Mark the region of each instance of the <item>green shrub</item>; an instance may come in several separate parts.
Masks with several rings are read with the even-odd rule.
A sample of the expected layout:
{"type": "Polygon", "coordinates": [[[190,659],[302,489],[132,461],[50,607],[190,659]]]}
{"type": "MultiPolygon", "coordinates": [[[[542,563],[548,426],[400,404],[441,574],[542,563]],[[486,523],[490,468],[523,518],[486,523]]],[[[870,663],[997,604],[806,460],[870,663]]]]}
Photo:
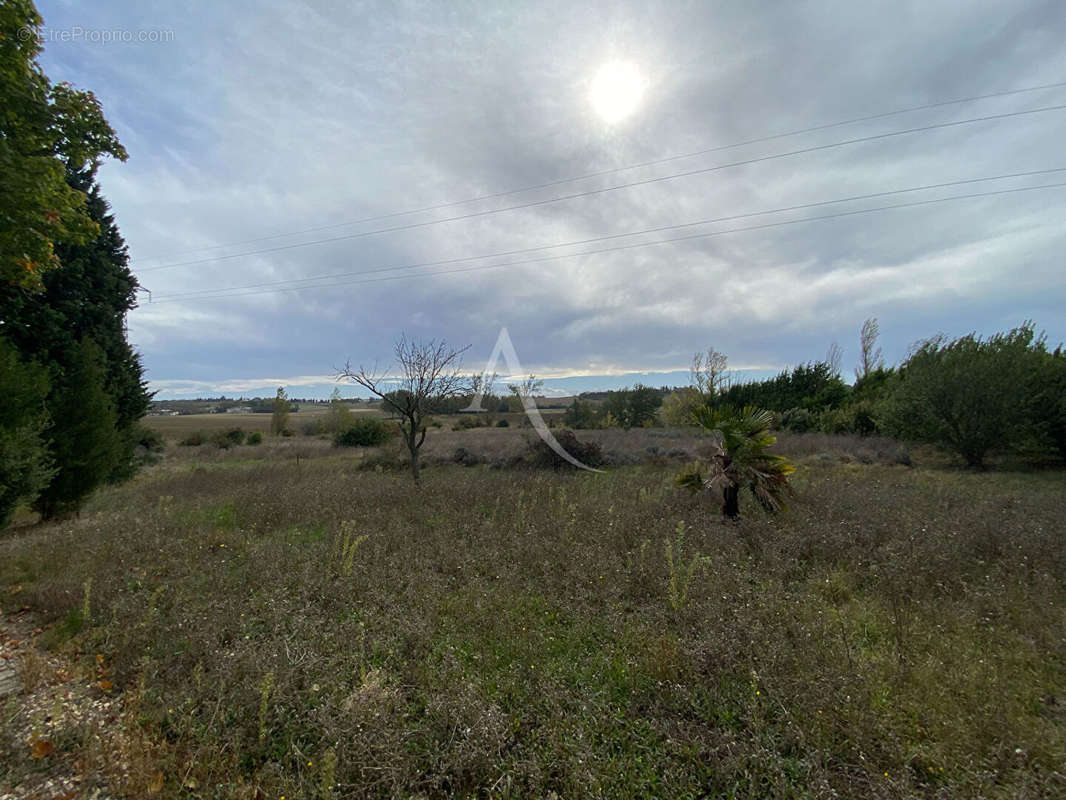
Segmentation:
{"type": "Polygon", "coordinates": [[[334,438],[334,445],[348,447],[362,446],[367,447],[379,446],[390,438],[390,434],[384,423],[378,419],[364,418],[358,420],[347,429],[336,434],[334,438]]]}
{"type": "Polygon", "coordinates": [[[479,428],[484,426],[484,421],[476,414],[467,414],[460,417],[454,425],[452,429],[456,431],[479,428]]]}
{"type": "Polygon", "coordinates": [[[261,444],[263,440],[263,434],[259,431],[254,431],[248,434],[245,444],[255,446],[261,444]]]}
{"type": "Polygon", "coordinates": [[[509,427],[509,423],[507,419],[500,419],[496,424],[496,428],[505,428],[509,427]]]}
{"type": "Polygon", "coordinates": [[[803,433],[811,431],[814,427],[814,421],[811,414],[807,409],[796,407],[786,411],[782,414],[780,426],[789,431],[797,433],[803,433]]]}
{"type": "Polygon", "coordinates": [[[226,430],[213,433],[210,438],[211,442],[221,449],[229,449],[230,447],[243,444],[245,440],[245,433],[240,427],[226,430]]]}
{"type": "Polygon", "coordinates": [[[325,432],[326,428],[321,419],[310,419],[301,423],[300,429],[303,436],[316,436],[325,432]]]}
{"type": "Polygon", "coordinates": [[[1037,361],[1047,353],[1044,338],[1036,336],[1032,324],[1027,322],[1017,329],[985,339],[972,334],[953,340],[940,335],[922,342],[900,369],[900,377],[890,399],[888,420],[891,432],[910,440],[930,443],[956,453],[971,467],[982,467],[987,453],[1018,446],[1032,429],[1026,413],[1030,391],[1028,379],[1033,372],[1037,361]]]}
{"type": "MultiPolygon", "coordinates": [[[[605,461],[600,445],[593,441],[580,442],[572,430],[563,428],[554,435],[557,441],[567,453],[588,467],[597,467],[603,465],[605,461]]],[[[535,467],[556,469],[572,467],[570,463],[556,452],[540,438],[528,438],[527,443],[527,463],[535,467]]]]}

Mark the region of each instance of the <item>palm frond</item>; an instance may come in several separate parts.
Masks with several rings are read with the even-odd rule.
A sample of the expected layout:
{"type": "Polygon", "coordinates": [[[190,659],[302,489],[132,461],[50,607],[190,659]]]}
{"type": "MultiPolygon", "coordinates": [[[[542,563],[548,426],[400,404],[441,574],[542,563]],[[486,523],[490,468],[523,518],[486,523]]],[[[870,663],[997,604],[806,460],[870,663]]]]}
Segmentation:
{"type": "MultiPolygon", "coordinates": [[[[719,453],[709,462],[707,475],[701,483],[709,491],[719,491],[731,487],[748,487],[759,504],[769,511],[774,512],[784,509],[784,498],[793,492],[788,479],[795,469],[791,462],[781,456],[766,452],[777,440],[771,431],[775,420],[773,412],[751,406],[738,409],[727,405],[717,408],[703,407],[695,412],[696,421],[713,435],[719,447],[719,453]]],[[[701,473],[697,465],[678,476],[677,483],[692,489],[701,473]]]]}

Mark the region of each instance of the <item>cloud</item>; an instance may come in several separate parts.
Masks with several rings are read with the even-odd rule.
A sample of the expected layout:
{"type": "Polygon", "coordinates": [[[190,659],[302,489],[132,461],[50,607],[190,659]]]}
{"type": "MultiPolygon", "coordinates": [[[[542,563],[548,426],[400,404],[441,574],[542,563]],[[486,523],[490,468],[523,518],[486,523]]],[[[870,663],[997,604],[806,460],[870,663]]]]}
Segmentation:
{"type": "MultiPolygon", "coordinates": [[[[710,343],[740,364],[783,365],[820,357],[833,340],[853,351],[863,319],[879,316],[886,356],[898,360],[913,340],[934,333],[993,332],[1032,316],[1056,341],[1066,337],[1061,222],[1066,205],[1063,188],[959,201],[719,235],[648,247],[480,270],[518,256],[376,275],[372,284],[352,275],[327,288],[165,302],[168,295],[469,257],[908,187],[1061,165],[1062,111],[973,124],[846,146],[460,221],[167,269],[160,266],[486,210],[910,127],[1065,103],[1066,88],[934,109],[770,141],[478,202],[360,224],[353,220],[437,205],[895,109],[1061,80],[1066,73],[1065,23],[1054,0],[1013,7],[993,2],[809,4],[774,7],[666,2],[491,4],[277,2],[159,6],[122,2],[86,9],[41,1],[48,26],[173,29],[172,42],[151,44],[50,43],[42,60],[50,77],[93,89],[132,155],[129,163],[105,165],[100,176],[143,283],[154,297],[129,315],[130,338],[140,347],[154,388],[270,385],[261,375],[321,376],[337,363],[386,357],[398,332],[447,338],[486,354],[506,324],[522,358],[548,376],[604,376],[673,370],[710,343]],[[590,108],[588,86],[600,64],[619,57],[640,66],[648,81],[645,102],[633,117],[608,126],[590,108]]],[[[708,232],[971,191],[963,187],[705,226],[708,232]]],[[[1056,181],[1034,177],[980,186],[981,190],[1056,181]]],[[[529,254],[581,253],[591,245],[529,254]]]]}

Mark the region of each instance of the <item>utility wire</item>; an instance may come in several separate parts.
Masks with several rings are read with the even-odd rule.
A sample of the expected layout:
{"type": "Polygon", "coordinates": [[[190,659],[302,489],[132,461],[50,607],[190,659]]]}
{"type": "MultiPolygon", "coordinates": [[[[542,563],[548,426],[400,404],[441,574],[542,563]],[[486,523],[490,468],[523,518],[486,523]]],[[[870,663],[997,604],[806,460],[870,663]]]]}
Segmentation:
{"type": "Polygon", "coordinates": [[[936,189],[986,182],[1041,175],[1066,171],[1066,167],[1060,167],[952,181],[807,203],[765,210],[651,228],[637,231],[599,236],[555,244],[537,246],[473,256],[447,259],[403,265],[375,267],[363,270],[321,275],[303,278],[193,291],[167,295],[171,298],[202,297],[224,292],[297,284],[377,273],[447,265],[485,259],[511,256],[546,250],[589,244],[597,242],[662,232],[774,214],[807,209],[836,204],[936,189]]]}
{"type": "Polygon", "coordinates": [[[525,203],[434,220],[412,223],[322,239],[187,261],[139,270],[144,273],[282,251],[360,238],[378,234],[408,230],[552,204],[564,201],[701,174],[846,146],[934,130],[1066,109],[1066,104],[1057,105],[936,124],[850,139],[771,155],[758,157],[595,189],[525,203]]]}
{"type": "MultiPolygon", "coordinates": [[[[569,258],[635,249],[645,247],[713,237],[726,234],[760,230],[904,208],[923,206],[953,201],[1064,187],[1066,182],[958,195],[921,201],[915,201],[804,218],[688,235],[649,242],[620,245],[575,253],[544,256],[536,258],[460,269],[387,276],[301,286],[260,289],[253,291],[218,294],[197,299],[212,299],[249,296],[270,293],[325,288],[348,285],[455,274],[517,266],[569,258]]],[[[156,301],[153,306],[163,302],[180,302],[186,298],[179,295],[171,295],[156,301]]]]}
{"type": "Polygon", "coordinates": [[[750,145],[896,116],[908,113],[1057,88],[1066,86],[1064,81],[942,101],[859,117],[755,138],[700,150],[588,173],[580,175],[488,194],[407,210],[366,217],[354,220],[264,236],[215,244],[176,252],[166,256],[152,256],[143,260],[154,261],[230,246],[266,241],[410,215],[440,210],[484,200],[493,199],[636,169],[685,159],[750,145]]]}

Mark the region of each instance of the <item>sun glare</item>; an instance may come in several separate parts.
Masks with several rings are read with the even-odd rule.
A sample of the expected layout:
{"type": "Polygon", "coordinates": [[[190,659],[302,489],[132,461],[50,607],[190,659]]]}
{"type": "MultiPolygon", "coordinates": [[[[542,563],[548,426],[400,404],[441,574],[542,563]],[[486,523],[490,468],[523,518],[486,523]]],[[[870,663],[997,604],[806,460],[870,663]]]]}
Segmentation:
{"type": "Polygon", "coordinates": [[[603,65],[596,74],[592,82],[590,92],[590,100],[597,114],[607,123],[616,123],[631,115],[639,106],[644,94],[647,83],[640,71],[631,63],[624,61],[612,61],[603,65]]]}

